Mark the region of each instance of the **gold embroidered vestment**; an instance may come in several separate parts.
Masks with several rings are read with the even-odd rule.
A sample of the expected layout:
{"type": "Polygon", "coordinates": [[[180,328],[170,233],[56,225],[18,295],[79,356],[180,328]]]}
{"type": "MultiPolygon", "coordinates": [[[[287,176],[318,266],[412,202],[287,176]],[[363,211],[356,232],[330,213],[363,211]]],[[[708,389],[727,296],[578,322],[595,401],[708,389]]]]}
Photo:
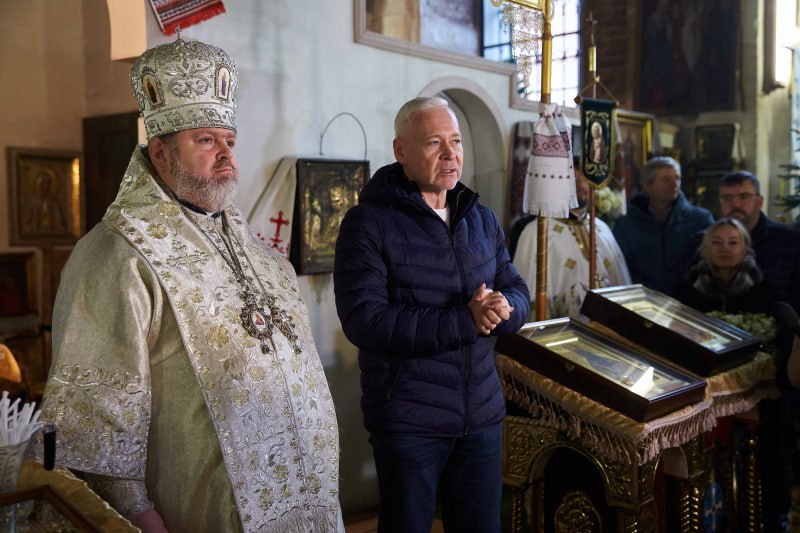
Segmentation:
{"type": "Polygon", "coordinates": [[[133,154],[118,196],[100,223],[78,243],[63,273],[55,309],[53,329],[54,360],[45,395],[42,417],[58,423],[58,461],[65,466],[93,474],[146,481],[147,491],[170,530],[269,531],[336,531],[342,526],[338,498],[338,432],[334,406],[291,265],[256,241],[239,211],[231,205],[217,218],[188,212],[166,191],[140,147],[133,154]],[[227,241],[241,245],[232,251],[255,272],[247,273],[270,297],[269,311],[294,329],[276,328],[272,333],[272,348],[267,354],[241,324],[242,294],[232,269],[220,252],[227,241]],[[282,329],[298,338],[289,340],[282,329]]]}

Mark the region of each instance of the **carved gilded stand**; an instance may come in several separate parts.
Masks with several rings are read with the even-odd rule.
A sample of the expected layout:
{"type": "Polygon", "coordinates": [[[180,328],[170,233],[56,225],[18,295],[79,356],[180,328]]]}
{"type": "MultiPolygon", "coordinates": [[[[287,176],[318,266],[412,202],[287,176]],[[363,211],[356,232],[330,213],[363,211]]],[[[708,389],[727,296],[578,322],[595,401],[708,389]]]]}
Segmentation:
{"type": "Polygon", "coordinates": [[[504,423],[503,481],[512,494],[512,531],[559,532],[686,532],[701,531],[760,532],[758,474],[756,462],[756,439],[747,432],[742,454],[715,448],[712,432],[718,418],[746,411],[774,393],[771,381],[771,366],[765,358],[759,358],[731,375],[710,377],[708,401],[646,424],[636,424],[501,355],[497,361],[508,401],[523,408],[524,415],[508,415],[504,423]],[[586,479],[597,478],[601,490],[592,490],[586,479]],[[736,476],[736,455],[744,464],[741,476],[736,476]],[[548,465],[560,456],[564,457],[556,468],[548,465]]]}

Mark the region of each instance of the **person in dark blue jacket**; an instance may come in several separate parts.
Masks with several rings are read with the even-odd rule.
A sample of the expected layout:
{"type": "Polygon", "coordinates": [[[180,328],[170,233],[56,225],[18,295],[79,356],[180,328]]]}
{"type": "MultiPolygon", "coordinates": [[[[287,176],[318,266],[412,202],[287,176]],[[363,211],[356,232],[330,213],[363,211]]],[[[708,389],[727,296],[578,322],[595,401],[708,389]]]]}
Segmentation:
{"type": "Polygon", "coordinates": [[[442,98],[417,98],[402,105],[395,120],[394,152],[397,162],[380,168],[361,191],[359,204],[345,214],[336,245],[334,283],[337,311],[346,337],[359,348],[363,420],[372,444],[381,500],[378,531],[383,532],[430,532],[439,494],[445,530],[499,533],[502,472],[501,422],[505,414],[505,403],[495,366],[492,335],[512,334],[522,326],[530,310],[527,285],[511,263],[502,230],[494,213],[478,201],[478,195],[459,182],[464,157],[457,119],[442,98]]]}
{"type": "Polygon", "coordinates": [[[649,160],[642,169],[641,184],[643,192],[633,197],[629,203],[627,213],[616,221],[613,232],[626,260],[633,282],[640,283],[663,293],[672,294],[684,271],[677,268],[683,258],[687,243],[693,234],[708,227],[715,220],[710,211],[690,204],[681,190],[681,167],[672,157],[656,157],[649,160]]]}

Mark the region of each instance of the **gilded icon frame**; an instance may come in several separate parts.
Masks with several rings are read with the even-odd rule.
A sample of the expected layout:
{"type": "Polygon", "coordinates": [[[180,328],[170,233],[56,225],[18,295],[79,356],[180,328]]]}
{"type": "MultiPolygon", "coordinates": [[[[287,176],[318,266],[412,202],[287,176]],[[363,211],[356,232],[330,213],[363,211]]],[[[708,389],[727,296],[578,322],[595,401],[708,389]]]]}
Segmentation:
{"type": "Polygon", "coordinates": [[[50,245],[75,243],[83,231],[83,210],[81,188],[81,153],[76,151],[33,148],[7,147],[7,157],[9,184],[8,207],[10,232],[9,241],[11,245],[50,245]]]}
{"type": "Polygon", "coordinates": [[[614,176],[621,176],[624,180],[624,186],[627,200],[641,190],[640,177],[641,170],[653,152],[653,135],[655,118],[652,114],[624,110],[614,109],[612,122],[615,121],[617,126],[612,128],[612,163],[615,167],[613,172],[614,176]],[[624,165],[622,169],[617,169],[616,165],[622,160],[624,165]],[[617,156],[621,150],[625,156],[624,160],[617,156]]]}
{"type": "Polygon", "coordinates": [[[296,161],[297,185],[296,201],[290,250],[290,260],[298,274],[317,274],[333,271],[335,246],[341,221],[348,209],[358,204],[358,195],[369,178],[369,162],[363,160],[312,159],[302,158],[296,161]]]}

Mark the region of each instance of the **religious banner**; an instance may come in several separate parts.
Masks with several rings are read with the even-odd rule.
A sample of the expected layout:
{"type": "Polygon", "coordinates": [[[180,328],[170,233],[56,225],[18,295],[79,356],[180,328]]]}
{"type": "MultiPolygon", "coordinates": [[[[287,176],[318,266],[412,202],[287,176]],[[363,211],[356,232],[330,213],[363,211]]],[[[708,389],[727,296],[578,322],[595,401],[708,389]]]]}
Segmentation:
{"type": "Polygon", "coordinates": [[[603,187],[610,176],[612,112],[616,102],[587,98],[583,98],[581,105],[581,130],[583,135],[582,168],[583,174],[595,188],[603,187]]]}
{"type": "Polygon", "coordinates": [[[253,229],[266,246],[273,249],[284,258],[289,259],[291,228],[294,212],[297,180],[296,173],[297,157],[284,157],[264,188],[247,217],[250,224],[253,229]]]}
{"type": "Polygon", "coordinates": [[[225,12],[225,8],[221,0],[150,0],[150,4],[162,31],[166,36],[175,33],[177,27],[184,29],[190,26],[211,18],[225,12]]]}
{"type": "Polygon", "coordinates": [[[571,127],[558,104],[547,104],[543,113],[534,125],[531,146],[531,150],[523,195],[523,211],[541,216],[564,218],[569,217],[569,208],[578,207],[572,158],[571,127]]]}

